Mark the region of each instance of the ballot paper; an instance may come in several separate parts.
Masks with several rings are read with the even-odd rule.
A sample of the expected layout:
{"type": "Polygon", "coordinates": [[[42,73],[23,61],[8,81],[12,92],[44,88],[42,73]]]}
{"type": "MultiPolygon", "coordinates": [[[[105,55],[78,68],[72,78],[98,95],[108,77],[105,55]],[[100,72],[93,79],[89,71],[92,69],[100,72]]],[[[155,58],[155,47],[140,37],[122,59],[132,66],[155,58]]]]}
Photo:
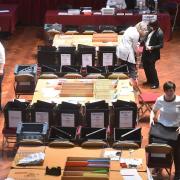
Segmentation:
{"type": "Polygon", "coordinates": [[[120,157],[118,154],[117,156],[118,152],[119,151],[105,151],[104,153],[104,157],[107,158],[109,158],[113,161],[119,161],[120,157]]]}
{"type": "Polygon", "coordinates": [[[45,153],[41,152],[37,153],[34,153],[27,156],[22,159],[20,159],[17,164],[17,165],[21,166],[34,165],[39,165],[43,163],[45,157],[45,153]]]}
{"type": "Polygon", "coordinates": [[[142,165],[142,159],[138,158],[137,159],[135,158],[120,158],[120,164],[125,164],[123,163],[127,164],[128,167],[136,167],[137,168],[142,165]]]}
{"type": "Polygon", "coordinates": [[[120,173],[123,177],[124,180],[142,180],[142,179],[138,173],[136,169],[122,169],[121,168],[120,173]]]}

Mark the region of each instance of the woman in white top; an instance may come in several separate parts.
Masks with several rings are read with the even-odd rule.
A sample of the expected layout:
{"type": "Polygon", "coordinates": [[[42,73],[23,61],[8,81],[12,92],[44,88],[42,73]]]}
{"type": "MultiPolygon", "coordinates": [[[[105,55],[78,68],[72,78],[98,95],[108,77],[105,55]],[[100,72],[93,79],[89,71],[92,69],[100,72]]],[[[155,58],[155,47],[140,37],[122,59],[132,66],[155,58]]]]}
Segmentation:
{"type": "MultiPolygon", "coordinates": [[[[173,126],[174,128],[179,134],[180,132],[180,96],[175,95],[175,92],[176,86],[173,82],[169,81],[165,83],[164,83],[163,87],[164,93],[164,95],[160,96],[156,101],[151,112],[150,117],[150,125],[155,123],[156,122],[160,123],[166,127],[172,128],[173,126]]],[[[167,143],[173,147],[174,153],[175,174],[175,180],[180,179],[180,136],[179,136],[177,141],[173,142],[169,141],[167,143]]]]}
{"type": "Polygon", "coordinates": [[[125,0],[107,0],[106,8],[107,7],[115,7],[121,9],[126,9],[127,5],[126,7],[126,3],[125,0]]]}

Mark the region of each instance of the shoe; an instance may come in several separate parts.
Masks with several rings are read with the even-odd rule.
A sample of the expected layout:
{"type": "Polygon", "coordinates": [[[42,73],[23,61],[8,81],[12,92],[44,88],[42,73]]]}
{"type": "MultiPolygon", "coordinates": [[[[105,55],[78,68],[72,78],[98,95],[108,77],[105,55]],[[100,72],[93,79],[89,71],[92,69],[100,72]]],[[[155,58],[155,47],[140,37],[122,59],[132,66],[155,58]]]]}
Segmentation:
{"type": "Polygon", "coordinates": [[[144,82],[141,84],[145,86],[151,84],[147,81],[145,82],[144,82]]]}
{"type": "Polygon", "coordinates": [[[149,87],[152,89],[156,89],[160,87],[157,85],[153,85],[149,87]]]}
{"type": "Polygon", "coordinates": [[[180,175],[175,175],[174,178],[174,180],[180,180],[180,175]]]}

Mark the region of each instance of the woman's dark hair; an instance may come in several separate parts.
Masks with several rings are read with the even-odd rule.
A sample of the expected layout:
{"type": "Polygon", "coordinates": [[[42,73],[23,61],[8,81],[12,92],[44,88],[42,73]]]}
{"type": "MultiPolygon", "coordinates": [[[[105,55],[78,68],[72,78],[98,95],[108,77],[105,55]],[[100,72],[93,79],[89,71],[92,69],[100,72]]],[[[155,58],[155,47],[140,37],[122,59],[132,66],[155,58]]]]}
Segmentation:
{"type": "Polygon", "coordinates": [[[150,21],[149,26],[152,27],[154,29],[158,29],[159,28],[159,24],[158,20],[156,20],[151,22],[150,21]]]}
{"type": "Polygon", "coordinates": [[[163,86],[163,90],[166,91],[170,89],[173,89],[175,92],[176,87],[175,83],[172,82],[172,81],[169,81],[165,82],[163,86]]]}

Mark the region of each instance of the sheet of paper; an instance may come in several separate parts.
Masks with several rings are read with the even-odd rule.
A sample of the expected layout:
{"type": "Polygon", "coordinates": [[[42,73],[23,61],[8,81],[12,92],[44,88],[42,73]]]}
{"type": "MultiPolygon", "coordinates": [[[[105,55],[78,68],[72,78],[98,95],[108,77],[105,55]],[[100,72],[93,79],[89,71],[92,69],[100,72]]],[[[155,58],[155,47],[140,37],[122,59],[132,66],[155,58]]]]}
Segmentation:
{"type": "Polygon", "coordinates": [[[43,96],[46,97],[54,97],[59,96],[60,92],[60,90],[56,90],[53,88],[43,88],[42,91],[43,96]]]}
{"type": "Polygon", "coordinates": [[[129,165],[133,165],[138,167],[138,166],[142,165],[142,159],[138,158],[137,159],[135,158],[120,158],[120,163],[124,163],[128,165],[129,167],[129,165]]]}
{"type": "Polygon", "coordinates": [[[104,112],[98,112],[96,113],[91,113],[91,127],[94,128],[100,128],[104,127],[104,112]]]}
{"type": "Polygon", "coordinates": [[[103,53],[103,66],[106,66],[113,65],[113,53],[103,53]]]}
{"type": "Polygon", "coordinates": [[[71,54],[61,54],[61,66],[66,65],[71,65],[71,54]]]}
{"type": "Polygon", "coordinates": [[[75,127],[75,114],[71,113],[73,114],[67,113],[61,113],[61,126],[64,127],[75,127]]]}
{"type": "Polygon", "coordinates": [[[127,111],[129,110],[125,111],[119,111],[119,127],[121,128],[125,128],[132,127],[133,123],[133,111],[127,111]]]}
{"type": "Polygon", "coordinates": [[[120,173],[123,177],[124,180],[142,180],[142,179],[138,173],[136,169],[122,169],[121,168],[120,173]]]}
{"type": "Polygon", "coordinates": [[[105,151],[103,157],[108,158],[109,158],[113,161],[119,161],[120,157],[121,156],[117,156],[117,152],[119,151],[105,151]]]}
{"type": "Polygon", "coordinates": [[[42,123],[46,122],[49,123],[49,113],[47,112],[36,112],[35,114],[35,118],[36,122],[42,123]]]}
{"type": "Polygon", "coordinates": [[[17,111],[9,110],[8,113],[9,123],[9,127],[13,128],[11,127],[17,127],[17,124],[22,121],[22,111],[17,111]]]}
{"type": "Polygon", "coordinates": [[[82,66],[85,67],[89,65],[90,66],[92,66],[92,54],[82,54],[82,66]]]}

